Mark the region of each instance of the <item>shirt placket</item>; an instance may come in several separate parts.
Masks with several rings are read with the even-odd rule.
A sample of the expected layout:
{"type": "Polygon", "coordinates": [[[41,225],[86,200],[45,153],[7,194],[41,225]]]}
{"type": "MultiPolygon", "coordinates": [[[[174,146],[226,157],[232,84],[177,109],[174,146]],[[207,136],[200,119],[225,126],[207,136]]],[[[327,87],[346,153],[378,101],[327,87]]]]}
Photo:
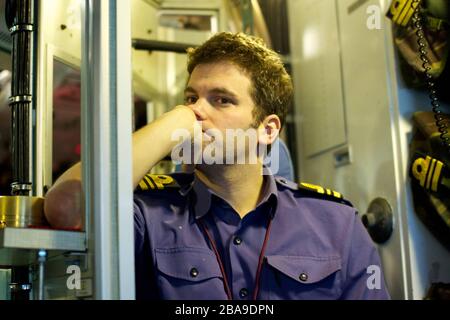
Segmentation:
{"type": "MultiPolygon", "coordinates": [[[[256,272],[257,271],[259,256],[263,242],[265,229],[254,225],[251,220],[241,221],[235,233],[231,237],[228,250],[229,254],[232,273],[232,290],[234,299],[241,300],[248,300],[252,299],[254,293],[256,272]]],[[[253,212],[254,215],[259,213],[253,212]]]]}

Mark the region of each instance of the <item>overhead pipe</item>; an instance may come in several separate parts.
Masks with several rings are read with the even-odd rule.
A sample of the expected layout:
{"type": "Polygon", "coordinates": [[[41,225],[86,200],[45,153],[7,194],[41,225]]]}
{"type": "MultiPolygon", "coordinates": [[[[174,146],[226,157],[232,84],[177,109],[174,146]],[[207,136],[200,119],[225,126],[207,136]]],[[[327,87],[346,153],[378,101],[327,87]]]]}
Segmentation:
{"type": "Polygon", "coordinates": [[[187,53],[187,48],[194,48],[198,46],[196,45],[183,43],[163,41],[153,40],[136,39],[132,39],[132,47],[137,50],[158,51],[172,52],[179,53],[187,53]]]}

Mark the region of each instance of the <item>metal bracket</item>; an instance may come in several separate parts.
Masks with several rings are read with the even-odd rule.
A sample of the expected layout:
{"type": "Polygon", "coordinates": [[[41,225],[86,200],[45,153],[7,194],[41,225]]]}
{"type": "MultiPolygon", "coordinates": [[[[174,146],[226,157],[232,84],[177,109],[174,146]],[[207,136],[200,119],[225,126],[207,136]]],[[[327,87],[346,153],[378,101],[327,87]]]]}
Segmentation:
{"type": "Polygon", "coordinates": [[[16,33],[21,32],[33,32],[34,30],[34,26],[31,24],[18,24],[20,25],[15,25],[10,28],[9,30],[11,34],[11,36],[16,33]]]}
{"type": "Polygon", "coordinates": [[[18,95],[16,96],[11,96],[9,99],[9,104],[10,106],[16,104],[25,102],[30,103],[32,102],[32,96],[30,95],[18,95]]]}
{"type": "Polygon", "coordinates": [[[28,182],[29,183],[25,183],[13,182],[11,185],[12,192],[13,194],[18,191],[31,191],[32,189],[32,183],[28,182]]]}

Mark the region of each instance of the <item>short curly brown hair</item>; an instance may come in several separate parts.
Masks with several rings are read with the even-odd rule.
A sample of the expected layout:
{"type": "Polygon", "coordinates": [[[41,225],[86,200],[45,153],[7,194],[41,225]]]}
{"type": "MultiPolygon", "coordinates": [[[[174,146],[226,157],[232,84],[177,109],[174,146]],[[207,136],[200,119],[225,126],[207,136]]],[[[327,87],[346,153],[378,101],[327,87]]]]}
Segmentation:
{"type": "Polygon", "coordinates": [[[291,77],[286,71],[279,55],[274,51],[267,47],[263,40],[260,38],[240,33],[221,32],[216,34],[199,47],[187,49],[188,59],[187,70],[190,76],[197,65],[222,61],[229,61],[235,64],[248,74],[252,82],[252,88],[250,93],[256,106],[253,112],[255,122],[254,126],[259,125],[263,121],[265,117],[271,114],[276,114],[280,119],[283,126],[289,108],[291,106],[293,94],[293,87],[291,77]]]}

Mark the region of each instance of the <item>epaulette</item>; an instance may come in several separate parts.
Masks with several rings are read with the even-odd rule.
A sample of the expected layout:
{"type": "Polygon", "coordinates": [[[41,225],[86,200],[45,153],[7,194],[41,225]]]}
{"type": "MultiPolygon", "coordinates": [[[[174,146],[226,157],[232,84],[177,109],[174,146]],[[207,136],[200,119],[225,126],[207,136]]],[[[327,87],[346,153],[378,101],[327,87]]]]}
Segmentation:
{"type": "Polygon", "coordinates": [[[297,184],[297,183],[287,180],[281,177],[275,177],[275,180],[282,185],[290,189],[295,190],[302,191],[314,197],[333,201],[341,203],[353,207],[352,203],[344,198],[342,194],[336,191],[326,188],[312,184],[302,182],[297,184]]]}
{"type": "Polygon", "coordinates": [[[142,180],[139,183],[136,190],[141,191],[154,190],[177,189],[181,188],[176,180],[172,176],[166,175],[162,175],[146,174],[142,180]]]}
{"type": "Polygon", "coordinates": [[[444,162],[425,154],[416,151],[412,158],[412,164],[410,168],[410,177],[423,188],[429,192],[446,194],[450,189],[450,171],[448,166],[444,162]]]}
{"type": "Polygon", "coordinates": [[[353,207],[352,203],[344,198],[342,194],[336,191],[326,188],[312,184],[302,182],[298,184],[298,186],[299,190],[303,190],[316,195],[316,196],[329,200],[334,201],[348,205],[352,207],[353,207]]]}

